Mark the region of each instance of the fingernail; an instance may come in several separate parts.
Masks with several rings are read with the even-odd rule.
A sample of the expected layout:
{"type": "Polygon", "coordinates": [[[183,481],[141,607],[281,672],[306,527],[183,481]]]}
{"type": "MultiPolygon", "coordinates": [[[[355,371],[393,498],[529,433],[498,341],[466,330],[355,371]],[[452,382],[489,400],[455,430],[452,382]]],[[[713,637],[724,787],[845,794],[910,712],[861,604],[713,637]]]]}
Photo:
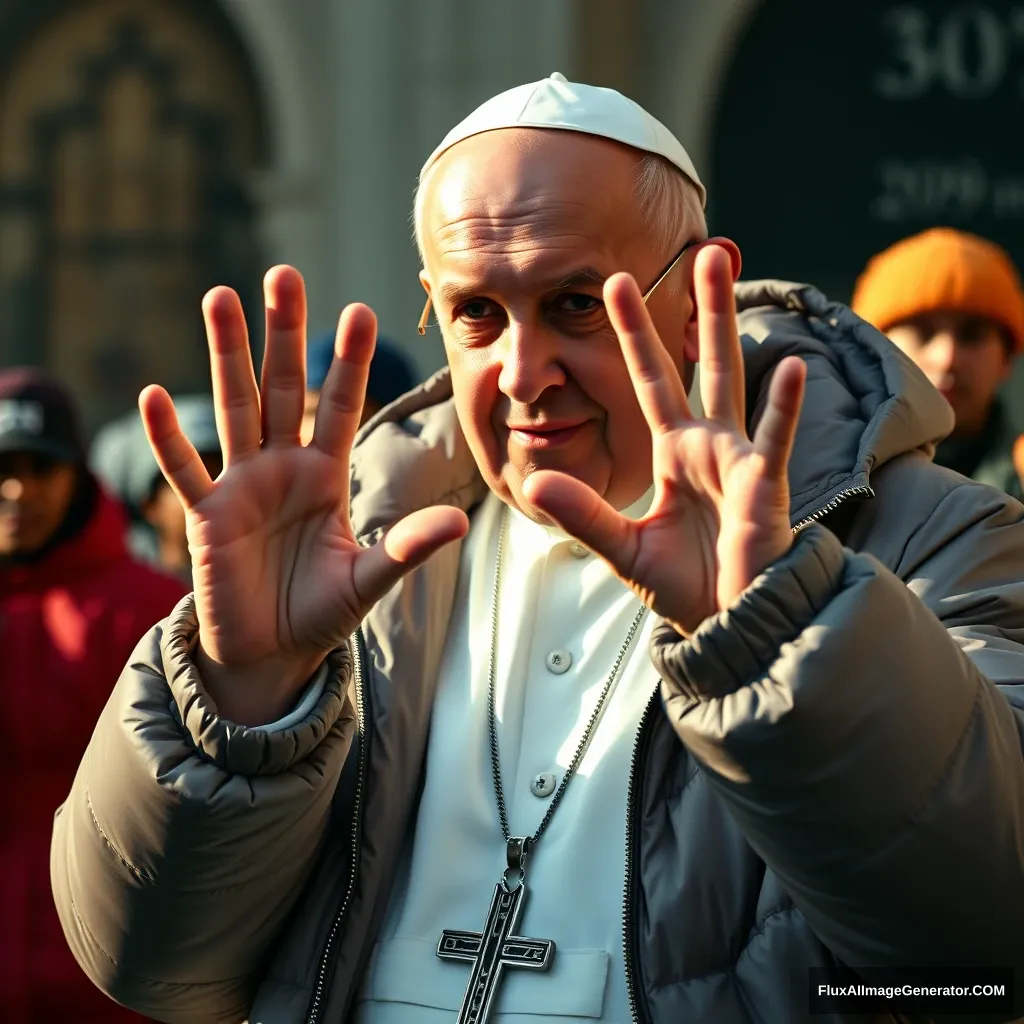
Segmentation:
{"type": "Polygon", "coordinates": [[[613,314],[623,329],[634,330],[643,326],[645,322],[645,307],[635,280],[630,274],[615,274],[607,283],[609,303],[609,312],[613,314]]]}

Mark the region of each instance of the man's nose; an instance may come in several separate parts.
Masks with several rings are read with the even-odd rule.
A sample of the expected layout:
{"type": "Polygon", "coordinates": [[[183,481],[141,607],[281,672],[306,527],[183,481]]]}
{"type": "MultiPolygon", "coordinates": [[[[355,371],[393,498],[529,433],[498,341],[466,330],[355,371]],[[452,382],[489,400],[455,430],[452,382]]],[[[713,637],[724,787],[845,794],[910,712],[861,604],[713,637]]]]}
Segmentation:
{"type": "Polygon", "coordinates": [[[499,390],[514,402],[525,405],[535,403],[547,388],[565,385],[567,375],[559,359],[559,346],[557,340],[550,332],[538,327],[525,325],[513,320],[509,324],[498,347],[501,368],[498,381],[499,390]]]}
{"type": "Polygon", "coordinates": [[[0,477],[0,500],[9,501],[16,501],[22,498],[25,490],[23,482],[20,478],[12,476],[0,477]]]}
{"type": "Polygon", "coordinates": [[[951,332],[943,332],[932,337],[927,346],[926,351],[929,367],[939,373],[949,372],[953,369],[957,361],[957,352],[958,348],[956,340],[951,332]]]}

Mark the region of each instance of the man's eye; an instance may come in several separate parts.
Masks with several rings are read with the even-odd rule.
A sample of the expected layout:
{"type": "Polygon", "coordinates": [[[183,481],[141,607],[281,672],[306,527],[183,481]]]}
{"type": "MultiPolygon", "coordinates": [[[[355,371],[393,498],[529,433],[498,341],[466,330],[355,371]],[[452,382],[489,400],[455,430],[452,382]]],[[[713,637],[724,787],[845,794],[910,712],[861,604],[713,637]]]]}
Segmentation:
{"type": "Polygon", "coordinates": [[[474,299],[463,304],[458,311],[458,317],[470,320],[479,320],[496,315],[498,309],[497,305],[489,300],[481,299],[474,299]]]}
{"type": "Polygon", "coordinates": [[[592,312],[599,308],[603,305],[600,299],[583,293],[566,293],[557,297],[553,305],[557,311],[575,314],[592,312]]]}
{"type": "Polygon", "coordinates": [[[977,319],[971,319],[964,322],[960,332],[960,340],[965,344],[969,346],[980,345],[987,337],[989,333],[987,324],[983,320],[977,319]]]}

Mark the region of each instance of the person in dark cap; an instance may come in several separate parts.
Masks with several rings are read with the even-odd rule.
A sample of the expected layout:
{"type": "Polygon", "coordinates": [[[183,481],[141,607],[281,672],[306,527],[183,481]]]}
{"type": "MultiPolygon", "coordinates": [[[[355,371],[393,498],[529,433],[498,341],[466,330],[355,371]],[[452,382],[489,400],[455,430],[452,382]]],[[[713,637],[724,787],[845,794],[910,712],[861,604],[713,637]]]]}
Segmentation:
{"type": "MultiPolygon", "coordinates": [[[[412,366],[396,343],[384,337],[378,337],[370,367],[365,400],[360,421],[360,426],[377,412],[414,387],[417,382],[412,366]]],[[[301,431],[302,444],[306,444],[312,436],[317,403],[334,354],[335,333],[331,330],[310,341],[307,352],[307,375],[305,405],[301,431]]]]}
{"type": "Polygon", "coordinates": [[[88,515],[89,491],[78,469],[83,450],[80,431],[71,405],[62,391],[52,383],[28,373],[10,372],[0,377],[0,557],[6,561],[37,560],[65,537],[78,531],[88,515]]]}
{"type": "Polygon", "coordinates": [[[0,942],[0,1019],[15,1024],[60,1021],[112,1024],[141,1020],[95,990],[75,962],[62,933],[49,890],[49,845],[54,813],[70,785],[96,719],[108,697],[117,672],[151,622],[167,615],[186,590],[179,582],[136,563],[126,551],[124,513],[87,468],[85,442],[73,398],[60,383],[33,370],[0,371],[0,745],[8,779],[18,778],[0,792],[0,819],[7,825],[0,840],[0,904],[4,908],[0,942]]]}

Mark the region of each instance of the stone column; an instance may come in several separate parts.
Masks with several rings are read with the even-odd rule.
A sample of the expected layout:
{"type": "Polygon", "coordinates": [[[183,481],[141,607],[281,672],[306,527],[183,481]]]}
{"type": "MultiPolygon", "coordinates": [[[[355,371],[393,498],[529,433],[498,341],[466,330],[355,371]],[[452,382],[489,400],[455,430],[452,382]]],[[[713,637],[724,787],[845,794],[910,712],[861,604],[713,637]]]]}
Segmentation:
{"type": "MultiPolygon", "coordinates": [[[[269,134],[269,161],[250,184],[259,209],[260,254],[266,268],[277,263],[291,263],[305,276],[311,333],[331,327],[337,316],[337,298],[333,270],[339,261],[333,215],[336,145],[332,114],[334,100],[332,43],[325,30],[333,0],[307,0],[285,5],[276,0],[222,0],[247,46],[266,105],[269,134]]],[[[254,340],[263,338],[262,323],[250,326],[254,340]]]]}
{"type": "Polygon", "coordinates": [[[574,11],[571,4],[537,0],[333,0],[330,29],[337,72],[333,127],[339,142],[339,159],[332,187],[336,198],[333,214],[340,256],[333,272],[338,304],[358,299],[367,302],[376,310],[382,330],[409,352],[423,375],[442,365],[443,355],[436,326],[422,340],[415,331],[423,302],[411,224],[413,192],[420,165],[449,129],[489,95],[558,70],[569,72],[574,11]]]}

